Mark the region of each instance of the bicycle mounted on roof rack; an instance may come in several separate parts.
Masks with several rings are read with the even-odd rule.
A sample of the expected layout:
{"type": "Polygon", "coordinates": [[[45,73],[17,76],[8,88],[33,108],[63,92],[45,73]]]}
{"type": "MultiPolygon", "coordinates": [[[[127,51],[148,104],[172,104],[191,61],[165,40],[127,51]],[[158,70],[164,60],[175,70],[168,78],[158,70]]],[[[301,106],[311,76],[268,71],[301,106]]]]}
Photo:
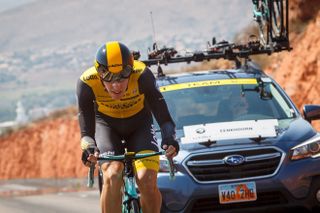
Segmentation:
{"type": "MultiPolygon", "coordinates": [[[[176,63],[187,62],[185,63],[208,61],[212,59],[223,59],[235,61],[236,68],[241,68],[241,63],[240,59],[245,59],[245,66],[250,59],[248,56],[262,54],[267,54],[269,55],[276,52],[280,52],[285,50],[289,51],[293,48],[290,47],[288,32],[288,0],[252,0],[254,6],[253,11],[254,20],[259,24],[259,39],[254,35],[250,35],[247,43],[241,44],[230,43],[227,41],[222,41],[217,43],[215,38],[212,39],[212,44],[208,43],[207,48],[202,51],[196,51],[187,55],[182,55],[178,54],[178,51],[173,48],[162,47],[160,50],[155,42],[152,51],[149,50],[147,60],[140,60],[148,66],[158,65],[158,77],[165,76],[160,65],[162,64],[167,65],[172,63],[176,63]]],[[[134,58],[138,60],[141,56],[139,51],[133,51],[134,58]]]]}

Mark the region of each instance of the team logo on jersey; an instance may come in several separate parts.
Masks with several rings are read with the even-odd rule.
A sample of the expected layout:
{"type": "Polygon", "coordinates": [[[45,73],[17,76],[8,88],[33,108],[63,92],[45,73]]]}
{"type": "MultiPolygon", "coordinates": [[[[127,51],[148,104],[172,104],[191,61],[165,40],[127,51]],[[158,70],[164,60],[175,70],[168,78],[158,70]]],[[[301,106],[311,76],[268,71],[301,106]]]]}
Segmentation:
{"type": "Polygon", "coordinates": [[[83,76],[83,81],[94,80],[98,79],[99,78],[95,75],[90,75],[88,76],[83,76]]]}

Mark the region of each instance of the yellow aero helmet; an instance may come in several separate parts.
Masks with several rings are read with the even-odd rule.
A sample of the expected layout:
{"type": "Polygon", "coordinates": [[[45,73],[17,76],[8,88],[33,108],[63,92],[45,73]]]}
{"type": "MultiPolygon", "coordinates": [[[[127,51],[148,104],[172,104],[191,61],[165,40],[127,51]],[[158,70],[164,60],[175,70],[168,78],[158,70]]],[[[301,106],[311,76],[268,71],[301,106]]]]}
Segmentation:
{"type": "Polygon", "coordinates": [[[108,42],[101,46],[98,50],[96,54],[95,63],[95,67],[99,74],[102,79],[103,80],[108,82],[120,80],[129,77],[133,69],[133,56],[128,47],[121,43],[117,41],[108,42]]]}

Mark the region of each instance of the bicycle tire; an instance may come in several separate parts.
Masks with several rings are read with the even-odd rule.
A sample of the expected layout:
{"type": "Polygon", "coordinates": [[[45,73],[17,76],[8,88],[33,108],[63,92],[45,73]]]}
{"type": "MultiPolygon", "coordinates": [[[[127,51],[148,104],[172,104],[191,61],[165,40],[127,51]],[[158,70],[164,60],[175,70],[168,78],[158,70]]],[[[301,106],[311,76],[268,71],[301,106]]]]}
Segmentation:
{"type": "Polygon", "coordinates": [[[270,41],[270,20],[269,3],[268,5],[269,0],[258,0],[257,3],[257,8],[261,13],[261,17],[260,17],[258,22],[259,32],[260,42],[261,40],[262,45],[268,45],[270,41]]]}
{"type": "Polygon", "coordinates": [[[101,170],[99,168],[98,175],[98,180],[99,192],[101,196],[103,184],[103,175],[101,170]]]}
{"type": "Polygon", "coordinates": [[[285,35],[285,27],[284,22],[285,16],[284,18],[285,11],[283,10],[284,6],[283,0],[271,0],[269,1],[270,21],[270,36],[272,41],[273,41],[287,37],[285,35]]]}
{"type": "Polygon", "coordinates": [[[140,210],[140,205],[138,201],[139,200],[133,199],[132,199],[129,204],[129,213],[142,213],[140,212],[141,208],[140,210]]]}

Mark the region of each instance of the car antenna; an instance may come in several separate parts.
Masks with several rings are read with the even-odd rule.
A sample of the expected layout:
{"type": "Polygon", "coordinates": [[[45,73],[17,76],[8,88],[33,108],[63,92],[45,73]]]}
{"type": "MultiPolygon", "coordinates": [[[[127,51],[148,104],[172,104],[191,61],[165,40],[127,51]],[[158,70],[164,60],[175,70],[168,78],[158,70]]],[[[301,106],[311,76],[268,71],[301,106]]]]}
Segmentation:
{"type": "Polygon", "coordinates": [[[156,42],[156,36],[154,24],[153,18],[152,11],[150,11],[150,15],[152,28],[153,34],[153,41],[155,45],[156,42]]]}
{"type": "MultiPolygon", "coordinates": [[[[149,52],[148,54],[150,58],[150,55],[158,54],[159,52],[158,45],[157,47],[156,37],[155,28],[154,24],[152,11],[150,11],[150,16],[152,28],[153,34],[153,49],[151,52],[149,48],[149,52]]],[[[158,65],[157,72],[157,77],[161,77],[165,76],[162,69],[160,65],[160,63],[156,64],[158,65]]]]}

